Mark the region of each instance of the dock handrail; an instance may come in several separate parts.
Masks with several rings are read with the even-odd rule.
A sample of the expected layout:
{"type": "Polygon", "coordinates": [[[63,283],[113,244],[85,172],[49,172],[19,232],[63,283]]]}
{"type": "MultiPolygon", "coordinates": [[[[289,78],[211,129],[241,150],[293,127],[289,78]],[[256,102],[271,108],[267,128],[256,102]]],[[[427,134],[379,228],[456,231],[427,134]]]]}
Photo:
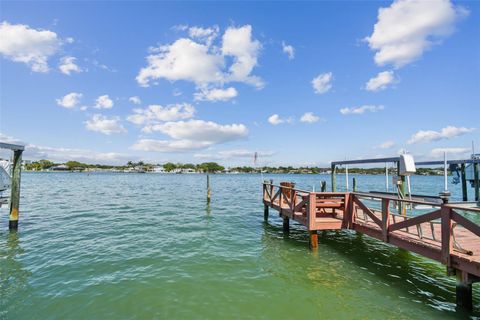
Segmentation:
{"type": "Polygon", "coordinates": [[[396,196],[379,195],[374,193],[356,192],[352,192],[353,195],[364,198],[378,199],[382,200],[382,199],[394,201],[398,201],[407,203],[416,204],[427,205],[436,207],[440,207],[442,204],[440,203],[430,202],[418,200],[395,197],[396,196]]]}

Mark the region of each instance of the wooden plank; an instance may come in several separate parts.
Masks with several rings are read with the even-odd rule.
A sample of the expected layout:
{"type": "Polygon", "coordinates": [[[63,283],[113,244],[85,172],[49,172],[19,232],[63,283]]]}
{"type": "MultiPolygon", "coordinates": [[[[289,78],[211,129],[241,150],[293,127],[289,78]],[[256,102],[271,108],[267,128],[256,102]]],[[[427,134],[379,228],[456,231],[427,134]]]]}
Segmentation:
{"type": "Polygon", "coordinates": [[[442,238],[441,245],[442,245],[441,250],[442,254],[441,255],[441,262],[448,266],[446,267],[451,267],[451,261],[450,256],[453,249],[452,229],[451,210],[448,206],[442,206],[441,211],[441,218],[442,222],[441,229],[441,240],[442,238]]]}
{"type": "Polygon", "coordinates": [[[390,232],[391,232],[409,227],[420,224],[428,222],[432,220],[439,219],[441,216],[441,210],[437,210],[432,212],[424,214],[393,224],[390,225],[390,232]]]}
{"type": "MultiPolygon", "coordinates": [[[[469,220],[456,212],[452,210],[452,214],[451,216],[452,220],[458,223],[477,236],[480,237],[480,226],[469,220]]],[[[478,239],[479,243],[480,245],[480,239],[478,239]]]]}
{"type": "Polygon", "coordinates": [[[390,219],[390,215],[389,204],[390,200],[386,199],[382,199],[382,228],[383,240],[384,242],[388,242],[388,238],[390,219]]]}

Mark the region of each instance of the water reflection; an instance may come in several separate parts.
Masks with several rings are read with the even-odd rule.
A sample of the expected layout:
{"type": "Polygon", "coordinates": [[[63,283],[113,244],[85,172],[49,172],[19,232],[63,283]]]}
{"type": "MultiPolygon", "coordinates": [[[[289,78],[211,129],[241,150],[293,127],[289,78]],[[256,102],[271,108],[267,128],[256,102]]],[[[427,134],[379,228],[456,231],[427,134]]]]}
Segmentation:
{"type": "Polygon", "coordinates": [[[19,257],[25,252],[20,245],[19,233],[15,232],[9,232],[0,234],[1,239],[0,246],[0,318],[6,317],[12,308],[15,308],[16,304],[14,301],[24,300],[23,292],[26,288],[28,279],[31,274],[25,270],[23,265],[20,261],[19,257]]]}
{"type": "MultiPolygon", "coordinates": [[[[364,281],[373,281],[373,285],[378,290],[383,286],[395,288],[399,293],[399,298],[426,305],[440,311],[446,311],[454,318],[470,317],[475,318],[480,316],[479,309],[467,314],[464,310],[456,310],[455,299],[455,278],[446,276],[444,266],[434,261],[426,259],[408,251],[385,244],[359,233],[348,231],[320,231],[319,236],[319,249],[302,255],[320,259],[313,264],[309,264],[305,271],[305,275],[315,287],[332,290],[353,281],[358,283],[358,277],[368,272],[374,279],[364,281]],[[356,266],[349,272],[343,265],[346,260],[356,266]]],[[[262,238],[262,242],[266,248],[267,259],[275,259],[272,255],[283,256],[282,262],[285,266],[285,260],[293,255],[287,251],[295,250],[299,247],[308,248],[308,237],[306,231],[299,228],[292,228],[290,233],[283,233],[282,225],[263,223],[264,232],[262,238]]],[[[474,291],[474,305],[478,298],[474,291]]]]}

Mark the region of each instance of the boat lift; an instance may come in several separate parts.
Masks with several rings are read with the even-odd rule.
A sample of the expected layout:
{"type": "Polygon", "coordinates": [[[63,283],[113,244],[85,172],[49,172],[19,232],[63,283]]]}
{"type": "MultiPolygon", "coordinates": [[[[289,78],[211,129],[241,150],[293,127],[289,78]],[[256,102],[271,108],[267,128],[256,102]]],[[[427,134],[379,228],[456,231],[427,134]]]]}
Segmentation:
{"type": "MultiPolygon", "coordinates": [[[[480,201],[480,180],[479,176],[480,166],[480,155],[472,155],[472,159],[448,160],[446,159],[438,161],[424,161],[414,162],[415,166],[426,166],[437,165],[444,166],[444,174],[446,178],[446,169],[448,165],[451,170],[454,166],[460,168],[460,173],[456,180],[462,183],[462,199],[464,202],[468,201],[467,181],[474,187],[475,201],[480,201]]],[[[380,158],[352,160],[336,161],[331,163],[331,174],[332,192],[337,192],[336,181],[337,166],[346,166],[346,180],[347,192],[348,190],[348,165],[371,164],[381,163],[385,165],[385,169],[386,193],[391,194],[389,188],[389,163],[394,163],[397,167],[397,173],[401,173],[401,156],[396,157],[380,158]]],[[[399,174],[395,180],[397,188],[396,193],[400,199],[404,199],[410,192],[407,193],[405,189],[407,185],[408,175],[403,175],[399,174]]],[[[439,197],[425,196],[417,196],[413,195],[411,196],[425,198],[432,198],[440,199],[439,197]]],[[[447,185],[445,185],[445,191],[447,191],[447,185]]],[[[374,192],[378,193],[382,192],[374,192]]]]}

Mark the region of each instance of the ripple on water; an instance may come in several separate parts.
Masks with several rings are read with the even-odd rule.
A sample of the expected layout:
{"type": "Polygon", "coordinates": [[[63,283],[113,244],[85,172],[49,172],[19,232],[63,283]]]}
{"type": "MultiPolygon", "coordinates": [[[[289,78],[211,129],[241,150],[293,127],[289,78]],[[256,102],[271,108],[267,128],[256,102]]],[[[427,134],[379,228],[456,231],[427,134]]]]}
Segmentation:
{"type": "MultiPolygon", "coordinates": [[[[318,253],[308,250],[308,240],[304,228],[292,222],[289,235],[283,233],[281,220],[272,212],[269,224],[263,223],[260,177],[255,175],[211,175],[213,189],[211,207],[205,205],[205,175],[190,175],[25,173],[22,180],[21,224],[18,234],[6,233],[6,213],[0,216],[0,318],[30,319],[35,318],[187,318],[340,318],[433,319],[463,317],[454,311],[454,281],[444,275],[444,268],[437,263],[350,232],[320,232],[318,253]]],[[[275,181],[294,180],[299,187],[309,188],[328,177],[302,175],[272,176],[275,181]]],[[[434,177],[414,177],[419,193],[436,193],[434,177]]],[[[383,183],[383,177],[357,176],[358,185],[368,191],[383,183]]],[[[480,300],[478,289],[475,293],[475,302],[480,300]]]]}

